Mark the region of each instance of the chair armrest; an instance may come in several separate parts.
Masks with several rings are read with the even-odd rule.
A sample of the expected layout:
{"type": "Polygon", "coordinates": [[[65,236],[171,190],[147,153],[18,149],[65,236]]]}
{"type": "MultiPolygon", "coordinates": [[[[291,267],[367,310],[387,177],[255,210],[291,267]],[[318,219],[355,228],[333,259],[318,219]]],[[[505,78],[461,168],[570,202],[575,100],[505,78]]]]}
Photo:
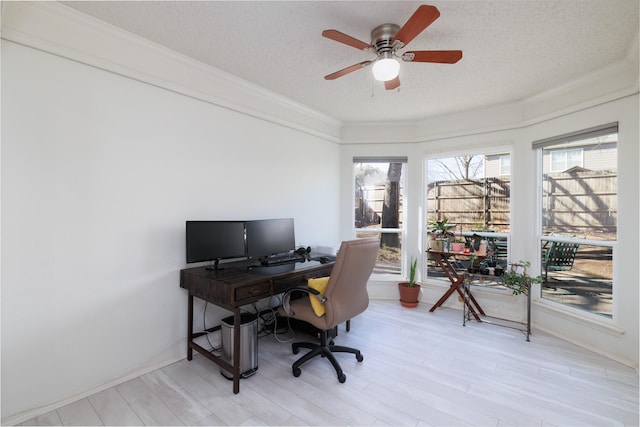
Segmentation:
{"type": "Polygon", "coordinates": [[[312,295],[318,299],[319,301],[323,303],[327,301],[327,298],[318,291],[316,289],[310,288],[307,286],[300,286],[296,287],[290,288],[284,292],[282,304],[283,308],[287,314],[291,314],[290,305],[290,297],[293,292],[301,292],[306,293],[312,295]]]}

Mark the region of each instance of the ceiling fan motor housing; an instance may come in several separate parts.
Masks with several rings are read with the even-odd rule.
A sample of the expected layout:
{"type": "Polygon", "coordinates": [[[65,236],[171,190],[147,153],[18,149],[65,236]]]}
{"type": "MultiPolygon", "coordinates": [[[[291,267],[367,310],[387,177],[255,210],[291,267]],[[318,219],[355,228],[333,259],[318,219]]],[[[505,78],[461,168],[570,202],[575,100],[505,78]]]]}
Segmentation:
{"type": "Polygon", "coordinates": [[[400,29],[399,25],[393,24],[382,24],[374,29],[371,33],[371,44],[375,49],[379,57],[390,57],[395,50],[391,42],[400,29]]]}

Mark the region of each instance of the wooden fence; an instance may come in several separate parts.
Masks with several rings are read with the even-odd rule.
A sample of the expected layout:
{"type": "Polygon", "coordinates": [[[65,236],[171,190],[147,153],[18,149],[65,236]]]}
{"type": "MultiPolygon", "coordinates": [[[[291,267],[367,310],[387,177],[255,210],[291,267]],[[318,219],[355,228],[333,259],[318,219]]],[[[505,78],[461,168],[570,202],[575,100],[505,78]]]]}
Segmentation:
{"type": "Polygon", "coordinates": [[[543,228],[545,232],[568,232],[577,235],[589,235],[594,238],[597,234],[615,235],[617,228],[617,174],[613,172],[599,172],[580,170],[549,174],[545,175],[543,186],[543,209],[545,213],[543,217],[543,228]]]}
{"type": "Polygon", "coordinates": [[[493,229],[497,231],[508,231],[510,222],[509,204],[510,200],[510,179],[496,178],[483,178],[485,179],[440,181],[430,183],[427,189],[427,210],[429,217],[429,221],[448,218],[450,223],[457,224],[462,230],[467,231],[473,229],[493,229]]]}
{"type": "MultiPolygon", "coordinates": [[[[567,172],[548,174],[544,176],[543,193],[543,230],[546,234],[550,232],[572,233],[581,236],[592,236],[596,234],[615,235],[617,228],[617,175],[613,172],[600,172],[576,170],[567,172]]],[[[485,179],[440,181],[430,183],[427,189],[427,204],[428,220],[448,218],[450,222],[461,225],[463,230],[482,229],[491,229],[501,232],[510,231],[510,177],[496,178],[483,178],[485,179]]],[[[384,186],[379,186],[369,193],[366,201],[356,197],[355,203],[356,225],[360,227],[379,223],[382,212],[382,205],[384,197],[384,186]]]]}

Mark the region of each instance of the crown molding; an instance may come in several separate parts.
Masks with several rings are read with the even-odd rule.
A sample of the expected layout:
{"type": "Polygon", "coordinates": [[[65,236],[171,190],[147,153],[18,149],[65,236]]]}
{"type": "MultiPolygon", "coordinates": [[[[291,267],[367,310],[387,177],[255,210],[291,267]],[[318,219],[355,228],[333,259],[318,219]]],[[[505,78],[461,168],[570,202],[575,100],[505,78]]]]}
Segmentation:
{"type": "Polygon", "coordinates": [[[345,123],[342,128],[341,140],[343,144],[390,143],[414,143],[523,128],[555,118],[637,94],[639,85],[638,60],[629,54],[625,59],[544,92],[520,101],[486,106],[481,108],[428,118],[413,122],[390,122],[386,123],[374,122],[345,123]]]}
{"type": "Polygon", "coordinates": [[[218,106],[335,142],[339,142],[341,122],[277,94],[130,33],[56,2],[2,2],[2,39],[36,49],[187,96],[218,106]]]}

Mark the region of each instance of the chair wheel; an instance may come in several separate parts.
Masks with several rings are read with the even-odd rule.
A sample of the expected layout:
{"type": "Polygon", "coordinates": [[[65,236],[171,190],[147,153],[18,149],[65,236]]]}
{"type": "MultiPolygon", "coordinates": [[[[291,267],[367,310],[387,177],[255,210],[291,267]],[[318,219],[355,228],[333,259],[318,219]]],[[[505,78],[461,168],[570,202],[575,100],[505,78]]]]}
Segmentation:
{"type": "Polygon", "coordinates": [[[363,361],[363,357],[361,353],[358,353],[356,356],[356,358],[358,362],[362,362],[363,361]]]}
{"type": "Polygon", "coordinates": [[[342,374],[338,375],[338,380],[340,383],[344,383],[346,380],[346,375],[344,373],[340,373],[342,374]]]}
{"type": "Polygon", "coordinates": [[[301,369],[299,368],[294,368],[292,369],[294,377],[299,377],[301,374],[301,369]]]}

